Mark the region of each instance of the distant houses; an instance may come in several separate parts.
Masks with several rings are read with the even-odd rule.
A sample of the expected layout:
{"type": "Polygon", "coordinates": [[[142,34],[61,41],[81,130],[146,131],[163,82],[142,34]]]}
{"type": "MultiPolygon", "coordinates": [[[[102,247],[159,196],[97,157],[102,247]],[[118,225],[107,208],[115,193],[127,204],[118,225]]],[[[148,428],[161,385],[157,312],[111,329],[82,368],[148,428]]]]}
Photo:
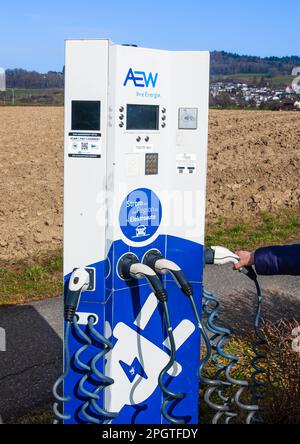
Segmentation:
{"type": "Polygon", "coordinates": [[[298,92],[293,88],[275,88],[271,85],[257,84],[259,85],[236,82],[228,80],[229,81],[221,81],[213,82],[210,87],[211,103],[212,106],[216,106],[221,108],[236,107],[244,108],[245,107],[252,107],[264,109],[284,110],[288,109],[300,110],[300,91],[298,92]]]}
{"type": "Polygon", "coordinates": [[[297,100],[294,104],[294,106],[295,108],[300,110],[300,99],[298,102],[297,100]]]}

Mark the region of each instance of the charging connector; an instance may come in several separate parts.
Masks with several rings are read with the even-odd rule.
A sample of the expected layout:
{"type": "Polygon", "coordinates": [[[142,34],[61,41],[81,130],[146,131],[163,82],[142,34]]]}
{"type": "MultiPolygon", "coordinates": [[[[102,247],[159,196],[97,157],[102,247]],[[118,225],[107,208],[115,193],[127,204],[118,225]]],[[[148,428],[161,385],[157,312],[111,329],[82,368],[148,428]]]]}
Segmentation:
{"type": "Polygon", "coordinates": [[[90,282],[90,274],[85,268],[74,269],[69,281],[67,290],[64,301],[64,318],[66,322],[64,340],[64,372],[57,380],[53,387],[53,395],[56,401],[53,406],[53,411],[55,416],[54,425],[71,419],[71,415],[64,412],[60,412],[59,407],[61,403],[65,406],[71,399],[71,397],[64,394],[59,394],[58,388],[63,384],[69,373],[71,368],[71,362],[69,348],[69,339],[71,326],[75,321],[75,315],[80,299],[81,294],[89,288],[90,282]]]}
{"type": "Polygon", "coordinates": [[[90,282],[90,274],[86,269],[82,268],[77,268],[79,269],[74,270],[70,278],[67,292],[65,296],[64,305],[64,317],[67,322],[73,322],[74,317],[79,303],[81,294],[89,288],[90,282]]]}
{"type": "MultiPolygon", "coordinates": [[[[218,246],[214,246],[212,247],[205,247],[204,252],[204,256],[205,264],[216,265],[224,265],[229,263],[236,264],[240,261],[240,257],[228,249],[224,247],[218,246]]],[[[252,266],[248,266],[243,268],[239,269],[240,272],[244,274],[250,279],[254,281],[257,281],[257,276],[252,266]]]]}
{"type": "Polygon", "coordinates": [[[205,263],[207,264],[222,265],[229,263],[235,264],[239,262],[240,258],[238,256],[228,249],[224,247],[218,246],[213,246],[211,247],[205,247],[204,251],[205,259],[205,263]]]}
{"type": "Polygon", "coordinates": [[[155,250],[150,250],[145,256],[143,260],[143,264],[147,265],[158,273],[162,275],[166,274],[171,273],[178,287],[182,290],[185,295],[189,297],[193,295],[193,289],[187,278],[181,269],[176,263],[171,261],[164,258],[159,251],[155,250]]]}
{"type": "MultiPolygon", "coordinates": [[[[198,371],[199,377],[201,383],[211,383],[211,380],[203,375],[203,371],[210,359],[212,347],[206,331],[202,323],[198,309],[194,299],[193,288],[191,284],[178,264],[164,258],[158,250],[150,250],[144,257],[143,262],[153,268],[157,273],[164,274],[170,273],[181,290],[188,298],[198,327],[206,347],[206,354],[201,360],[198,371]]],[[[173,421],[173,423],[181,424],[179,422],[173,421]]],[[[164,416],[166,417],[166,412],[164,416]]]]}
{"type": "MultiPolygon", "coordinates": [[[[161,408],[161,412],[164,418],[171,424],[185,424],[185,419],[176,417],[171,413],[172,406],[169,411],[169,404],[173,402],[177,402],[185,398],[185,393],[176,393],[169,390],[164,380],[166,375],[173,366],[176,358],[176,346],[172,329],[167,302],[168,297],[160,279],[157,275],[154,267],[158,259],[162,260],[160,253],[155,250],[152,250],[160,255],[159,258],[156,256],[149,256],[149,262],[152,266],[147,265],[144,259],[143,263],[140,263],[135,255],[131,253],[126,254],[119,260],[118,267],[118,274],[125,280],[146,278],[155,295],[162,304],[171,350],[170,359],[166,366],[161,370],[158,380],[158,384],[161,390],[164,395],[164,399],[161,408]]],[[[181,271],[175,264],[170,262],[169,265],[175,273],[175,274],[181,271]]],[[[160,265],[161,267],[159,272],[164,275],[167,271],[166,265],[161,262],[160,265]]],[[[147,260],[147,254],[145,258],[147,260]]]]}
{"type": "Polygon", "coordinates": [[[148,282],[155,295],[160,302],[167,302],[167,295],[166,291],[163,286],[161,281],[153,269],[146,265],[139,262],[136,256],[132,253],[128,253],[123,256],[120,260],[118,264],[118,273],[121,278],[128,281],[132,279],[141,279],[145,278],[148,282]]]}

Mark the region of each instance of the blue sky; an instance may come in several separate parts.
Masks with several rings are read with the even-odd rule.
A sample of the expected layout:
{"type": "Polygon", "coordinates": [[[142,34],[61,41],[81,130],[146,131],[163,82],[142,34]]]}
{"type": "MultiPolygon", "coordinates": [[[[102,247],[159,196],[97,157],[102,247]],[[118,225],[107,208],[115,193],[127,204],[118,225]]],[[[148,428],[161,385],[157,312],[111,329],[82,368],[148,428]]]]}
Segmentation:
{"type": "Polygon", "coordinates": [[[33,69],[44,72],[50,70],[61,70],[64,62],[64,39],[69,38],[109,38],[118,43],[135,43],[141,46],[166,49],[191,50],[222,50],[244,54],[267,56],[300,55],[300,39],[299,35],[300,5],[299,0],[214,0],[105,0],[11,0],[0,5],[1,26],[0,31],[0,66],[7,68],[21,67],[27,69],[33,69]]]}

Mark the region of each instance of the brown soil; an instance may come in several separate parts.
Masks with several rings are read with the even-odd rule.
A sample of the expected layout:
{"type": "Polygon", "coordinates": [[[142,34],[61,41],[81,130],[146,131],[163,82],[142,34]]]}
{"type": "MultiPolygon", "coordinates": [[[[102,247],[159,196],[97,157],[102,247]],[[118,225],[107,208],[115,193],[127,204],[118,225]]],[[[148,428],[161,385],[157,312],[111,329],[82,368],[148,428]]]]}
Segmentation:
{"type": "Polygon", "coordinates": [[[61,247],[62,235],[63,165],[63,108],[15,107],[0,107],[0,165],[1,169],[0,184],[0,260],[3,261],[34,256],[44,251],[51,250],[61,247]]]}
{"type": "Polygon", "coordinates": [[[284,208],[294,208],[300,204],[300,113],[292,112],[234,111],[210,111],[209,148],[207,212],[207,220],[215,220],[219,218],[245,220],[262,211],[274,211],[284,208]]]}
{"type": "MultiPolygon", "coordinates": [[[[278,113],[254,111],[212,111],[210,113],[207,213],[208,221],[215,221],[220,218],[241,220],[246,219],[261,211],[272,211],[287,207],[295,207],[300,205],[300,160],[299,156],[300,138],[300,113],[286,112],[278,113]]],[[[61,248],[63,215],[62,211],[63,189],[63,108],[45,107],[0,107],[0,165],[1,169],[0,186],[0,262],[33,256],[61,248]]]]}

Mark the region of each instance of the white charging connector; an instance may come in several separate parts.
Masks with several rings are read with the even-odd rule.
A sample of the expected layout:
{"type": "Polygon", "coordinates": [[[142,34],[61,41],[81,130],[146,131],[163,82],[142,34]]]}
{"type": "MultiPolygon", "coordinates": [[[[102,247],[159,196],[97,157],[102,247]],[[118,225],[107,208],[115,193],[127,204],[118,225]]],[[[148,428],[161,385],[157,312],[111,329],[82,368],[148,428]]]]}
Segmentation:
{"type": "Polygon", "coordinates": [[[65,320],[69,322],[73,322],[76,310],[77,310],[81,295],[84,292],[89,288],[90,280],[90,276],[88,272],[83,268],[77,268],[72,274],[69,281],[68,289],[65,296],[64,305],[64,312],[65,320]]]}
{"type": "Polygon", "coordinates": [[[132,279],[141,279],[145,278],[150,286],[155,295],[160,302],[167,302],[167,294],[159,278],[153,269],[145,264],[139,262],[137,257],[131,253],[127,253],[120,258],[117,266],[118,274],[123,280],[129,281],[132,279]]]}
{"type": "Polygon", "coordinates": [[[89,274],[86,270],[85,268],[78,268],[73,272],[69,282],[69,290],[74,292],[79,291],[83,292],[87,290],[89,286],[90,279],[90,275],[89,274]]]}
{"type": "MultiPolygon", "coordinates": [[[[205,263],[212,265],[224,265],[230,263],[236,265],[240,260],[239,256],[234,253],[228,249],[224,247],[218,246],[212,247],[205,247],[205,263]]],[[[239,272],[244,274],[252,280],[256,282],[257,280],[257,276],[252,266],[247,266],[245,267],[239,268],[239,272]]]]}
{"type": "Polygon", "coordinates": [[[163,274],[167,274],[170,272],[178,272],[181,270],[179,266],[175,263],[174,262],[163,258],[164,259],[158,259],[155,263],[155,269],[158,273],[163,274]]]}
{"type": "Polygon", "coordinates": [[[159,251],[155,250],[150,250],[144,257],[143,261],[153,269],[157,273],[161,275],[166,275],[169,273],[172,275],[178,287],[182,290],[185,295],[189,297],[193,295],[193,291],[192,287],[184,273],[178,264],[163,257],[159,251]]]}
{"type": "Polygon", "coordinates": [[[219,246],[212,246],[211,248],[214,252],[214,264],[217,265],[222,265],[230,263],[234,264],[234,265],[238,263],[240,260],[239,256],[238,256],[227,248],[219,246]]]}
{"type": "Polygon", "coordinates": [[[135,263],[130,266],[130,274],[132,278],[137,279],[142,279],[149,276],[149,277],[153,277],[156,276],[155,272],[149,267],[141,263],[135,263]]]}

